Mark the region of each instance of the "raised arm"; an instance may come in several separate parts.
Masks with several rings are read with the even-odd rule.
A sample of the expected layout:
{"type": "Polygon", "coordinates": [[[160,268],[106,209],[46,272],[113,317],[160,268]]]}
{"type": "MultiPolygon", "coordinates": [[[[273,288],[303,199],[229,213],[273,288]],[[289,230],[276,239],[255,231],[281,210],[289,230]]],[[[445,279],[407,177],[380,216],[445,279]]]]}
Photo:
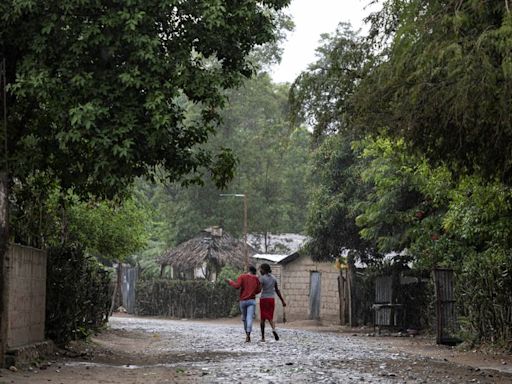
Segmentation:
{"type": "Polygon", "coordinates": [[[242,275],[240,275],[237,280],[236,282],[230,279],[228,280],[228,284],[234,288],[239,289],[241,287],[242,281],[242,275]]]}

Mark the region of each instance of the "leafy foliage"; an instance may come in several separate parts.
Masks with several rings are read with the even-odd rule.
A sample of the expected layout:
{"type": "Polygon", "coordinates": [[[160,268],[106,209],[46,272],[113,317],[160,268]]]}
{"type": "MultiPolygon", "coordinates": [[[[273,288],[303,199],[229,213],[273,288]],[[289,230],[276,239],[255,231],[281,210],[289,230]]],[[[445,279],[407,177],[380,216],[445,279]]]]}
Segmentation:
{"type": "Polygon", "coordinates": [[[379,60],[358,88],[356,102],[355,128],[373,131],[384,128],[393,135],[404,139],[414,148],[419,150],[434,164],[444,163],[459,173],[474,172],[489,179],[496,177],[508,182],[511,176],[510,149],[512,145],[511,124],[512,79],[510,70],[512,38],[512,17],[506,6],[507,2],[390,0],[385,2],[382,13],[373,16],[374,42],[389,40],[379,60]]]}
{"type": "Polygon", "coordinates": [[[315,151],[313,159],[313,170],[316,187],[312,190],[307,221],[307,233],[311,236],[311,240],[308,244],[308,249],[315,259],[332,259],[338,257],[345,249],[357,251],[360,257],[374,253],[373,243],[362,238],[359,234],[359,228],[356,224],[356,214],[355,206],[366,193],[366,187],[360,176],[361,166],[358,161],[358,153],[354,151],[349,141],[340,136],[332,136],[326,138],[321,146],[315,151]]]}
{"type": "Polygon", "coordinates": [[[307,227],[312,239],[310,247],[315,257],[322,259],[337,257],[348,248],[364,261],[365,256],[377,261],[382,253],[397,251],[412,259],[416,268],[448,267],[456,270],[459,305],[465,320],[464,327],[472,339],[504,343],[510,338],[511,304],[509,298],[512,245],[510,241],[512,201],[510,197],[510,82],[508,64],[512,45],[509,10],[503,2],[486,3],[478,1],[454,2],[403,0],[385,0],[381,11],[370,16],[372,27],[367,42],[350,32],[328,36],[319,50],[319,60],[297,79],[291,95],[296,114],[312,124],[317,134],[312,169],[314,184],[307,227]],[[354,67],[354,57],[361,53],[360,64],[354,73],[344,69],[354,67]],[[367,45],[372,44],[372,53],[364,53],[367,45]]]}
{"type": "Polygon", "coordinates": [[[482,254],[470,253],[465,261],[459,281],[458,289],[462,292],[460,296],[464,301],[463,312],[465,316],[464,324],[473,342],[486,341],[500,344],[501,346],[510,348],[510,341],[512,329],[512,318],[509,311],[512,306],[510,291],[512,284],[511,268],[512,262],[510,251],[499,248],[491,248],[482,254]]]}
{"type": "Polygon", "coordinates": [[[146,228],[148,220],[148,216],[143,207],[138,206],[134,199],[127,198],[122,202],[111,202],[92,199],[86,202],[81,200],[75,195],[71,193],[65,193],[57,186],[42,175],[38,177],[32,177],[23,184],[17,182],[13,190],[12,212],[11,216],[12,226],[11,230],[17,242],[44,248],[75,244],[79,244],[88,255],[96,256],[104,260],[121,260],[138,250],[146,244],[146,228]],[[47,196],[44,191],[50,191],[47,196]]]}
{"type": "Polygon", "coordinates": [[[137,313],[141,315],[164,316],[179,318],[213,318],[228,317],[230,314],[234,305],[238,302],[238,292],[226,284],[219,284],[210,282],[206,280],[195,280],[191,281],[177,280],[140,280],[137,286],[137,313]]]}
{"type": "Polygon", "coordinates": [[[353,109],[351,99],[359,82],[366,77],[367,70],[373,60],[369,43],[352,30],[350,24],[340,23],[334,34],[322,34],[321,45],[316,49],[318,60],[310,65],[307,71],[302,72],[292,85],[290,92],[291,114],[293,121],[305,121],[314,131],[317,136],[348,130],[353,109]]]}
{"type": "Polygon", "coordinates": [[[203,229],[212,225],[221,225],[232,234],[241,235],[243,230],[243,198],[221,197],[220,193],[246,193],[248,197],[248,226],[250,232],[302,232],[305,220],[308,184],[307,174],[310,133],[304,128],[291,128],[286,119],[288,115],[287,86],[273,84],[268,75],[261,74],[245,82],[243,86],[228,93],[230,103],[222,113],[223,123],[219,126],[217,136],[213,137],[208,145],[213,147],[223,145],[231,147],[239,160],[236,176],[226,192],[220,191],[208,177],[201,186],[190,186],[186,189],[177,184],[158,183],[151,184],[144,180],[138,180],[136,184],[137,199],[151,214],[152,226],[151,237],[154,242],[162,241],[169,247],[189,239],[203,229]]]}
{"type": "Polygon", "coordinates": [[[9,88],[9,150],[11,176],[23,180],[38,169],[57,181],[65,191],[72,186],[78,195],[114,196],[136,177],[147,173],[156,167],[162,167],[170,180],[198,181],[206,168],[215,184],[223,187],[231,177],[234,161],[231,151],[223,149],[215,154],[197,146],[205,143],[219,119],[219,108],[224,105],[223,90],[240,84],[241,79],[252,74],[251,64],[245,59],[253,48],[275,39],[276,13],[288,4],[288,0],[245,1],[241,2],[137,0],[127,1],[61,0],[7,0],[0,4],[0,51],[6,59],[9,88]],[[191,103],[199,110],[197,118],[186,119],[186,110],[191,103]]]}
{"type": "Polygon", "coordinates": [[[80,247],[74,246],[50,248],[48,256],[47,291],[45,334],[60,346],[70,341],[85,338],[92,332],[99,329],[106,323],[110,306],[111,295],[109,290],[110,282],[110,274],[104,270],[94,258],[88,257],[80,247]]]}
{"type": "Polygon", "coordinates": [[[84,245],[88,254],[112,260],[121,260],[138,250],[146,244],[145,226],[147,218],[146,214],[132,199],[128,199],[118,206],[106,202],[90,203],[79,203],[71,207],[68,229],[74,241],[84,245]]]}

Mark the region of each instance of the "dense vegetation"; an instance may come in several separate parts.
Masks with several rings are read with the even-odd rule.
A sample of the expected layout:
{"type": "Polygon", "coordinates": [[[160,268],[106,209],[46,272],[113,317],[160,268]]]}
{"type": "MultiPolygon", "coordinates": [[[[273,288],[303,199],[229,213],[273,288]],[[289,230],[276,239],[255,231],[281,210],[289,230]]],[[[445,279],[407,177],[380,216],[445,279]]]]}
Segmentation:
{"type": "MultiPolygon", "coordinates": [[[[23,220],[29,210],[45,217],[46,201],[57,191],[57,205],[67,215],[61,215],[60,226],[66,228],[68,209],[79,199],[96,205],[97,199],[111,198],[124,199],[129,193],[131,184],[136,177],[146,175],[154,179],[197,183],[206,176],[218,187],[225,186],[233,176],[235,159],[231,151],[223,145],[205,145],[220,120],[220,111],[226,100],[226,90],[240,85],[256,69],[255,57],[271,57],[273,44],[278,38],[278,27],[287,23],[279,11],[288,4],[287,0],[238,2],[223,4],[217,2],[147,1],[116,2],[102,1],[46,1],[27,0],[1,2],[0,53],[6,64],[7,98],[7,131],[1,131],[2,155],[0,166],[2,208],[10,188],[15,190],[10,199],[19,211],[14,220],[23,220]]],[[[27,234],[20,224],[13,233],[18,240],[43,246],[49,244],[44,235],[43,220],[39,220],[39,227],[27,234]]],[[[1,212],[1,254],[6,249],[8,231],[5,212],[1,212]]]]}
{"type": "Polygon", "coordinates": [[[203,179],[220,189],[233,179],[236,157],[222,142],[207,145],[221,120],[220,112],[226,103],[228,90],[239,86],[254,73],[260,59],[274,59],[279,52],[275,44],[280,35],[278,29],[290,21],[280,13],[290,0],[246,1],[242,2],[137,0],[129,1],[79,0],[8,0],[0,3],[0,59],[5,60],[7,129],[0,132],[2,147],[0,165],[0,270],[9,241],[51,249],[48,286],[52,301],[49,311],[51,328],[62,333],[50,335],[63,342],[73,334],[87,334],[87,328],[104,318],[101,298],[93,309],[90,302],[100,288],[96,259],[108,262],[124,259],[145,245],[150,224],[143,204],[133,196],[132,184],[138,177],[187,184],[200,183],[203,179]],[[64,296],[58,292],[73,293],[64,296]]]}
{"type": "Polygon", "coordinates": [[[314,127],[313,173],[315,185],[311,197],[307,227],[312,239],[310,250],[317,259],[335,259],[345,249],[352,249],[351,255],[376,264],[390,251],[400,252],[418,268],[448,267],[456,269],[458,277],[458,296],[464,329],[474,341],[487,340],[506,344],[512,332],[512,301],[509,293],[512,288],[512,215],[512,191],[510,172],[512,80],[510,74],[512,39],[511,16],[506,2],[386,0],[381,11],[372,15],[370,36],[362,37],[351,31],[349,26],[341,24],[336,34],[326,35],[318,52],[319,60],[297,79],[290,94],[295,118],[306,121],[314,127]]]}
{"type": "Polygon", "coordinates": [[[214,225],[220,225],[234,235],[242,236],[244,208],[242,198],[220,196],[221,193],[246,193],[248,197],[248,229],[250,233],[283,232],[303,232],[307,201],[308,152],[311,134],[303,127],[292,128],[287,120],[289,110],[287,100],[288,86],[273,84],[268,75],[262,73],[228,94],[229,103],[222,113],[223,121],[209,145],[215,146],[221,143],[231,148],[238,160],[236,175],[225,191],[219,190],[211,180],[206,178],[203,185],[184,187],[178,184],[153,184],[141,179],[137,182],[135,192],[138,200],[150,214],[150,243],[148,248],[135,258],[149,269],[153,260],[147,262],[149,256],[160,253],[163,247],[172,246],[189,239],[202,229],[214,225]]]}
{"type": "MultiPolygon", "coordinates": [[[[177,244],[209,225],[221,225],[236,236],[242,234],[243,199],[219,196],[220,192],[248,194],[249,232],[305,232],[311,236],[309,250],[315,259],[334,260],[349,248],[351,263],[355,258],[378,265],[387,252],[400,252],[401,262],[413,260],[415,268],[451,267],[457,272],[457,289],[464,330],[475,341],[508,342],[512,333],[512,155],[512,20],[507,1],[460,1],[382,0],[382,10],[370,16],[370,35],[362,36],[343,23],[334,34],[323,36],[316,61],[289,86],[274,84],[262,69],[280,54],[275,44],[260,45],[278,40],[277,27],[290,28],[289,21],[278,12],[290,1],[198,2],[149,0],[128,2],[23,0],[0,3],[0,53],[7,59],[8,101],[8,156],[0,164],[0,181],[10,185],[11,237],[24,244],[62,249],[53,277],[79,261],[86,270],[92,258],[138,262],[149,276],[157,273],[153,259],[165,248],[177,244]]],[[[0,253],[5,245],[6,228],[2,226],[0,253]]]]}
{"type": "Polygon", "coordinates": [[[69,246],[49,249],[48,254],[47,294],[45,330],[46,337],[52,340],[59,345],[65,344],[69,341],[88,337],[91,333],[100,330],[104,325],[108,317],[111,301],[111,280],[110,273],[93,257],[89,256],[78,246],[69,246]]]}
{"type": "Polygon", "coordinates": [[[224,282],[221,281],[214,283],[204,280],[183,281],[185,280],[151,279],[153,280],[140,280],[137,286],[137,295],[136,310],[138,315],[160,316],[164,316],[176,318],[220,318],[227,317],[237,313],[239,299],[238,292],[224,282]]]}

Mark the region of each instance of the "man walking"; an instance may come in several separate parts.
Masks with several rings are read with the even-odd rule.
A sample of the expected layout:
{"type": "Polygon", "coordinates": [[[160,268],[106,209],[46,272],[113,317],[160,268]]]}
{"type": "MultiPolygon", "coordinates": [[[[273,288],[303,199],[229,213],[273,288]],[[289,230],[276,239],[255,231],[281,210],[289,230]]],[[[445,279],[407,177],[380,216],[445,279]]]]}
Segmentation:
{"type": "Polygon", "coordinates": [[[239,276],[236,282],[231,280],[227,280],[230,286],[240,290],[240,309],[242,313],[242,320],[244,325],[244,329],[246,333],[246,342],[251,342],[250,336],[255,312],[256,302],[255,297],[261,290],[261,284],[256,274],[257,272],[254,266],[248,266],[248,272],[239,276]]]}

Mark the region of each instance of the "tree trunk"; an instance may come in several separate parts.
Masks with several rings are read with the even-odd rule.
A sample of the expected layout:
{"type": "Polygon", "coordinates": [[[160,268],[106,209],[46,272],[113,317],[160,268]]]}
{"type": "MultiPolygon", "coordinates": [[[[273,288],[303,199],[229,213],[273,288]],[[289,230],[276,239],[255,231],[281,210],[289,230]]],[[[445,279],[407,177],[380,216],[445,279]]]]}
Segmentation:
{"type": "Polygon", "coordinates": [[[7,346],[7,309],[6,305],[7,301],[7,295],[8,281],[7,281],[4,269],[5,260],[7,256],[9,238],[8,191],[8,173],[0,169],[0,367],[3,367],[5,359],[5,354],[7,346]]]}

